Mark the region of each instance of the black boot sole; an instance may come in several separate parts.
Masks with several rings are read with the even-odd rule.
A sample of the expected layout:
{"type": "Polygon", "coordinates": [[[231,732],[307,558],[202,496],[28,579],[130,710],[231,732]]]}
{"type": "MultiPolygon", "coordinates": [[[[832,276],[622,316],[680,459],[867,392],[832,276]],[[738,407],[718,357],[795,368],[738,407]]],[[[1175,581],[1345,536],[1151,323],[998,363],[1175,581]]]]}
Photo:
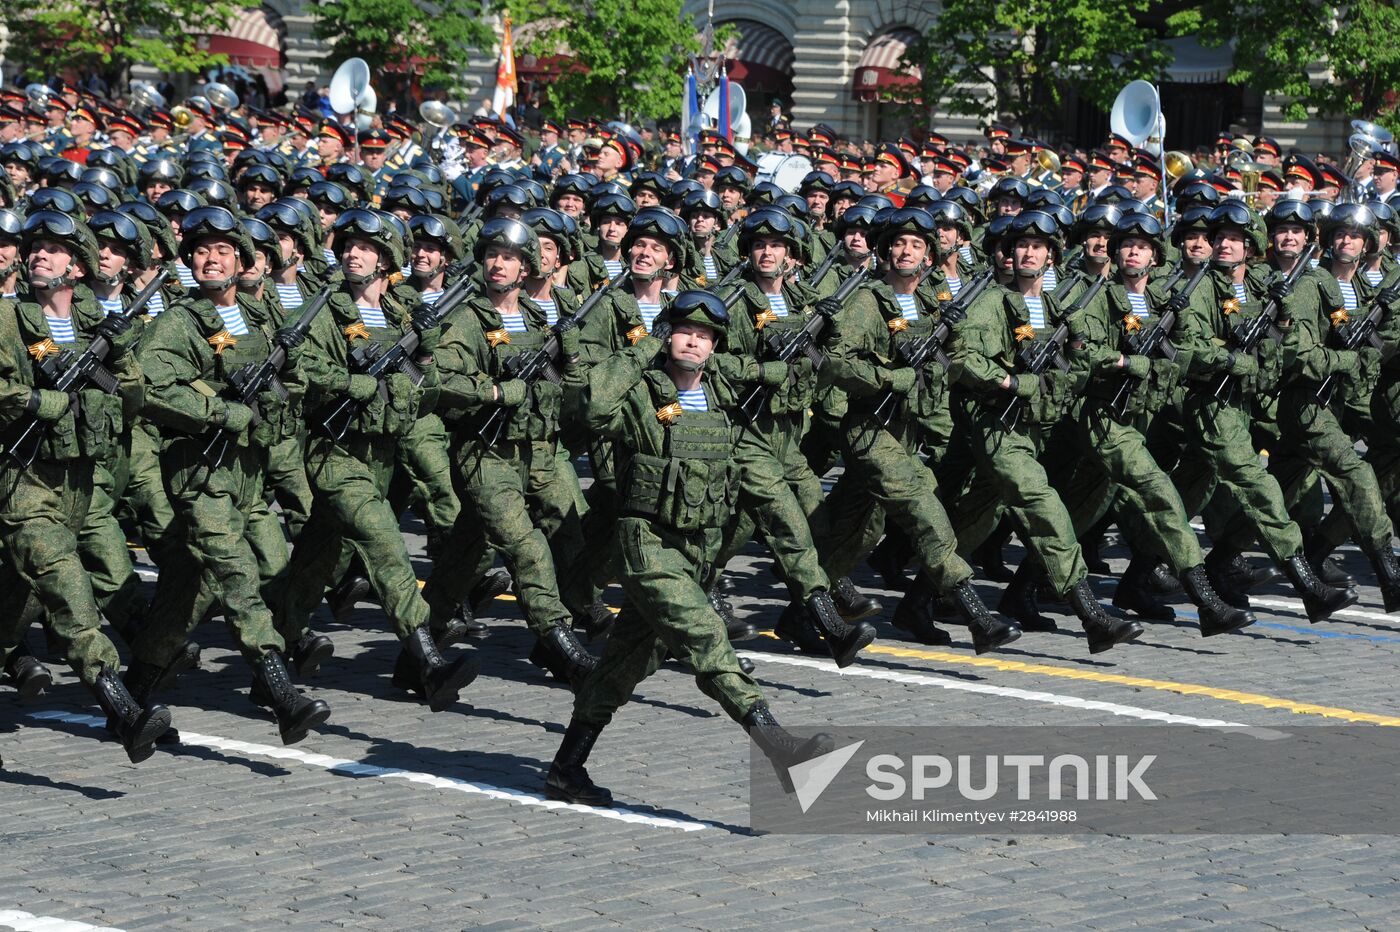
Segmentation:
{"type": "Polygon", "coordinates": [[[875,600],[868,598],[863,598],[853,605],[847,606],[840,602],[836,603],[838,612],[843,620],[848,623],[860,621],[879,614],[882,606],[875,600]]]}
{"type": "Polygon", "coordinates": [[[868,646],[875,640],[876,634],[875,629],[867,624],[859,623],[852,626],[848,635],[838,641],[824,637],[829,652],[839,668],[843,668],[853,663],[861,650],[868,646]]]}
{"type": "Polygon", "coordinates": [[[1130,612],[1146,620],[1161,622],[1173,622],[1176,618],[1175,611],[1169,606],[1150,601],[1142,601],[1134,596],[1121,597],[1115,594],[1112,604],[1117,608],[1125,612],[1130,612]]]}
{"type": "Polygon", "coordinates": [[[480,664],[473,656],[460,657],[449,665],[443,675],[435,682],[430,678],[424,678],[421,688],[432,712],[444,712],[458,701],[460,691],[472,682],[480,672],[480,664]]]}
{"type": "Polygon", "coordinates": [[[1143,634],[1143,628],[1135,622],[1127,622],[1114,636],[1089,636],[1089,648],[1091,654],[1103,653],[1118,645],[1135,640],[1143,634]]]}
{"type": "Polygon", "coordinates": [[[996,650],[1019,639],[1022,633],[1020,629],[1014,626],[1006,625],[1004,630],[994,635],[986,633],[980,628],[970,627],[975,653],[979,655],[996,650]]]}
{"type": "Polygon", "coordinates": [[[1238,624],[1208,624],[1203,617],[1200,622],[1200,630],[1202,637],[1211,637],[1236,631],[1241,630],[1254,624],[1258,620],[1250,613],[1243,622],[1238,624]]]}
{"type": "Polygon", "coordinates": [[[612,808],[615,804],[610,792],[604,788],[598,786],[588,790],[576,790],[556,783],[547,778],[543,795],[549,799],[562,802],[599,808],[612,808]]]}
{"type": "Polygon", "coordinates": [[[953,645],[953,639],[949,633],[932,624],[914,623],[905,622],[897,614],[891,623],[895,629],[908,635],[908,639],[920,644],[937,647],[953,645]]]}
{"type": "Polygon", "coordinates": [[[1359,599],[1358,593],[1353,589],[1342,590],[1343,598],[1330,605],[1322,603],[1315,599],[1305,597],[1303,600],[1306,612],[1311,623],[1315,624],[1328,619],[1332,614],[1356,604],[1359,599]]]}
{"type": "Polygon", "coordinates": [[[800,652],[812,654],[825,654],[829,653],[819,632],[809,623],[804,622],[801,629],[795,630],[789,625],[780,620],[774,631],[777,636],[797,648],[800,652]]]}
{"type": "Polygon", "coordinates": [[[52,675],[47,669],[41,666],[30,671],[15,681],[15,686],[19,699],[23,701],[36,698],[52,687],[53,680],[52,675]]]}
{"type": "Polygon", "coordinates": [[[305,739],[311,730],[325,723],[330,718],[330,708],[323,700],[312,700],[304,712],[295,717],[293,721],[284,725],[279,718],[279,732],[284,746],[294,745],[305,739]]]}
{"type": "Polygon", "coordinates": [[[320,667],[334,656],[334,645],[329,638],[322,636],[314,636],[311,648],[304,653],[299,651],[294,653],[291,658],[291,665],[299,677],[304,678],[309,677],[317,673],[320,667]]]}
{"type": "Polygon", "coordinates": [[[133,734],[127,739],[123,739],[123,744],[131,763],[140,763],[148,759],[154,754],[156,741],[171,727],[171,715],[168,709],[161,707],[156,709],[142,712],[133,726],[133,734]]]}
{"type": "Polygon", "coordinates": [[[509,591],[512,585],[509,575],[493,572],[488,574],[478,589],[474,589],[468,596],[468,601],[473,612],[476,613],[484,605],[509,591]]]}

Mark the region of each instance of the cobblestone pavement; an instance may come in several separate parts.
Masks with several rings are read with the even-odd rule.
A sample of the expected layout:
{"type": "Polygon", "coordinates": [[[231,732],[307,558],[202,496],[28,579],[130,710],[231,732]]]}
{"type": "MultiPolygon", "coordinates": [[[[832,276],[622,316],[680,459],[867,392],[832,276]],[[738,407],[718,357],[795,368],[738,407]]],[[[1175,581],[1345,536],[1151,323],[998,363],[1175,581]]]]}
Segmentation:
{"type": "MultiPolygon", "coordinates": [[[[525,661],[529,639],[512,602],[503,598],[492,609],[492,635],[478,648],[484,671],[454,710],[434,716],[388,683],[397,646],[378,608],[361,604],[348,625],[327,624],[338,655],[308,686],[334,709],[329,726],[291,749],[282,748],[270,717],[247,700],[248,671],[218,623],[200,629],[204,664],[166,697],[185,742],[136,767],[100,731],[95,707],[65,668],[52,693],[26,706],[0,693],[0,799],[3,805],[0,929],[393,929],[654,927],[711,929],[1001,927],[1012,921],[1081,928],[1232,926],[1283,929],[1393,927],[1399,901],[1400,842],[1383,836],[758,836],[748,832],[747,740],[677,667],[663,668],[602,736],[589,767],[596,780],[613,790],[624,810],[605,812],[545,802],[537,795],[572,699],[525,661]]],[[[1151,625],[1143,641],[1091,658],[1072,620],[1057,634],[1029,634],[1009,650],[977,659],[959,627],[954,648],[927,650],[900,640],[887,622],[898,599],[865,570],[856,581],[884,599],[879,642],[846,672],[764,637],[745,644],[778,717],[789,724],[1132,724],[1203,719],[1265,725],[1359,722],[1400,726],[1400,702],[1393,688],[1400,624],[1384,615],[1374,587],[1332,623],[1311,626],[1291,593],[1277,586],[1255,595],[1260,622],[1244,633],[1202,641],[1184,610],[1176,623],[1151,625]]],[[[771,626],[785,598],[765,559],[751,550],[734,569],[737,608],[771,626]]],[[[1345,565],[1366,573],[1361,555],[1349,549],[1345,565]]],[[[1120,572],[1127,554],[1116,547],[1107,554],[1120,572]]],[[[993,605],[996,586],[978,584],[993,605]]]]}

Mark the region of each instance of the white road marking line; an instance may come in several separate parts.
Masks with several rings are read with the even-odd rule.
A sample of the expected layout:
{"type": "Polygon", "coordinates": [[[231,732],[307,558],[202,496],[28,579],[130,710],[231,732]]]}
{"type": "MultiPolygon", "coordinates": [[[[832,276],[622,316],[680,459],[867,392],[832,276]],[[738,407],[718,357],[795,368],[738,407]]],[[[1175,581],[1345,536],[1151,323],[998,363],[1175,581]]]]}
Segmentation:
{"type": "MultiPolygon", "coordinates": [[[[1332,613],[1331,618],[1355,618],[1376,621],[1388,622],[1397,626],[1397,632],[1400,632],[1400,614],[1394,615],[1357,608],[1348,608],[1332,613]]],[[[1306,618],[1306,611],[1301,600],[1289,599],[1262,598],[1249,596],[1251,607],[1257,606],[1287,609],[1298,613],[1306,618]]],[[[1326,624],[1325,621],[1318,624],[1326,624]]]]}
{"type": "Polygon", "coordinates": [[[112,927],[96,926],[86,923],[45,916],[38,916],[21,910],[0,909],[0,926],[22,932],[124,932],[112,927]]]}
{"type": "Polygon", "coordinates": [[[810,668],[840,675],[877,679],[904,684],[930,686],[957,691],[976,693],[1099,712],[1142,720],[1207,727],[1250,727],[1243,723],[1175,714],[1151,709],[1046,692],[969,682],[947,677],[871,668],[859,665],[837,668],[834,662],[787,655],[742,651],[739,655],[747,657],[757,664],[775,663],[810,668]]]}
{"type": "MultiPolygon", "coordinates": [[[[712,824],[700,821],[656,816],[625,808],[597,808],[550,800],[532,793],[428,773],[381,766],[302,751],[294,748],[270,746],[192,732],[180,729],[180,744],[234,752],[250,756],[295,762],[333,772],[398,780],[539,808],[570,811],[639,825],[692,832],[712,828],[712,824]]],[[[55,711],[29,713],[32,719],[59,721],[96,728],[105,728],[105,720],[99,717],[55,711]]]]}

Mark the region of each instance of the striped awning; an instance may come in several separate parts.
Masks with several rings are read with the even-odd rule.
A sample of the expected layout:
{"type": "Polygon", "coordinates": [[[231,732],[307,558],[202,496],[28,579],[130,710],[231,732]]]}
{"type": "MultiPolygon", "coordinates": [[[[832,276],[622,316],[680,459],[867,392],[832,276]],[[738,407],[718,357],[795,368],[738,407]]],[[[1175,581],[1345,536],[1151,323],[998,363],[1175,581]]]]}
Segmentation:
{"type": "Polygon", "coordinates": [[[738,36],[729,40],[724,51],[725,57],[734,63],[752,69],[763,69],[790,77],[793,71],[794,51],[791,42],[773,27],[754,20],[740,19],[728,22],[740,32],[738,36]]]}
{"type": "Polygon", "coordinates": [[[286,29],[281,17],[268,6],[242,10],[225,29],[202,32],[197,42],[199,48],[210,53],[228,55],[230,63],[259,68],[277,68],[281,66],[283,54],[282,47],[286,29]]]}
{"type": "Polygon", "coordinates": [[[872,101],[891,96],[891,90],[916,88],[921,79],[921,68],[905,68],[901,63],[907,49],[921,37],[913,28],[901,27],[872,38],[856,66],[853,76],[853,95],[857,100],[872,101]]]}

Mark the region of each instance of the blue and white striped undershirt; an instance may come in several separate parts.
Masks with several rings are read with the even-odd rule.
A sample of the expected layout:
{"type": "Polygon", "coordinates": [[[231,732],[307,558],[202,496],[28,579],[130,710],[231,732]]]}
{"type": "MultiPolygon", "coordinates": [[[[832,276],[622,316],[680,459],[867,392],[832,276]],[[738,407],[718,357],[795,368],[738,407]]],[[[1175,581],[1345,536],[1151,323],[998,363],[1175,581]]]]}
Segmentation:
{"type": "Polygon", "coordinates": [[[919,318],[917,303],[915,296],[911,294],[906,294],[896,293],[895,298],[903,317],[909,321],[917,321],[919,318]]]}
{"type": "Polygon", "coordinates": [[[421,292],[421,297],[424,303],[431,307],[436,305],[440,299],[445,289],[438,289],[434,290],[421,292]]]}
{"type": "Polygon", "coordinates": [[[1052,266],[1047,266],[1043,275],[1043,290],[1048,292],[1052,291],[1057,287],[1059,280],[1057,270],[1052,266]]]}
{"type": "Polygon", "coordinates": [[[773,313],[778,317],[786,317],[790,313],[784,297],[780,294],[770,294],[765,296],[773,313]]]}
{"type": "Polygon", "coordinates": [[[52,338],[57,343],[76,343],[76,334],[72,318],[61,318],[44,315],[52,338]]]}
{"type": "Polygon", "coordinates": [[[536,304],[545,312],[546,322],[549,326],[553,326],[558,320],[558,316],[557,303],[551,299],[537,299],[536,304]]]}
{"type": "Polygon", "coordinates": [[[107,316],[123,313],[123,303],[120,297],[107,299],[99,297],[98,302],[107,316]]]}
{"type": "Polygon", "coordinates": [[[388,324],[382,309],[363,306],[357,306],[357,310],[363,323],[368,327],[387,328],[388,324]]]}
{"type": "Polygon", "coordinates": [[[1362,272],[1363,275],[1369,284],[1374,287],[1379,285],[1384,275],[1383,270],[1377,270],[1373,271],[1367,270],[1362,272]]]}
{"type": "Polygon", "coordinates": [[[150,298],[145,306],[144,313],[152,318],[158,317],[165,309],[165,302],[162,294],[157,291],[150,298]]]}
{"type": "Polygon", "coordinates": [[[1236,283],[1231,285],[1235,296],[1235,297],[1242,306],[1248,299],[1247,293],[1243,283],[1236,283]]]}
{"type": "Polygon", "coordinates": [[[176,271],[180,282],[186,289],[191,289],[196,287],[196,281],[192,272],[184,263],[181,262],[176,264],[176,271]]]}
{"type": "Polygon", "coordinates": [[[1029,312],[1029,321],[1031,326],[1037,330],[1043,329],[1046,325],[1043,299],[1039,297],[1025,296],[1024,299],[1029,312]]]}
{"type": "Polygon", "coordinates": [[[1358,307],[1358,301],[1355,286],[1351,283],[1338,279],[1337,283],[1342,296],[1345,309],[1349,312],[1356,311],[1358,307]]]}
{"type": "Polygon", "coordinates": [[[236,336],[249,334],[249,330],[238,306],[233,305],[225,307],[216,307],[217,312],[222,320],[229,334],[236,336]]]}
{"type": "Polygon", "coordinates": [[[284,308],[288,310],[296,309],[302,306],[304,300],[299,288],[296,283],[285,284],[277,283],[275,287],[281,303],[284,308]]]}
{"type": "Polygon", "coordinates": [[[323,257],[325,262],[331,267],[338,267],[339,263],[337,258],[332,250],[328,248],[323,248],[323,257]]]}
{"type": "Polygon", "coordinates": [[[678,391],[678,400],[683,411],[708,412],[708,404],[703,387],[698,387],[694,389],[678,391]]]}
{"type": "Polygon", "coordinates": [[[654,323],[660,312],[662,307],[661,303],[645,302],[638,301],[638,305],[640,314],[644,325],[649,333],[654,329],[654,323]]]}
{"type": "Polygon", "coordinates": [[[524,333],[529,331],[523,314],[517,312],[513,314],[501,314],[503,328],[508,332],[515,333],[524,333]]]}
{"type": "Polygon", "coordinates": [[[960,277],[947,277],[946,282],[950,294],[955,297],[959,294],[962,284],[960,277]]]}
{"type": "Polygon", "coordinates": [[[603,260],[603,263],[610,279],[615,278],[623,271],[623,263],[619,260],[603,260]]]}
{"type": "Polygon", "coordinates": [[[715,258],[711,255],[706,255],[702,257],[702,262],[707,280],[718,280],[719,274],[715,258]]]}
{"type": "Polygon", "coordinates": [[[973,251],[969,245],[966,245],[959,247],[958,252],[961,258],[968,264],[974,264],[975,261],[973,251]]]}
{"type": "Polygon", "coordinates": [[[1148,316],[1150,312],[1146,294],[1139,294],[1129,291],[1127,297],[1131,310],[1136,316],[1143,317],[1148,316]]]}

